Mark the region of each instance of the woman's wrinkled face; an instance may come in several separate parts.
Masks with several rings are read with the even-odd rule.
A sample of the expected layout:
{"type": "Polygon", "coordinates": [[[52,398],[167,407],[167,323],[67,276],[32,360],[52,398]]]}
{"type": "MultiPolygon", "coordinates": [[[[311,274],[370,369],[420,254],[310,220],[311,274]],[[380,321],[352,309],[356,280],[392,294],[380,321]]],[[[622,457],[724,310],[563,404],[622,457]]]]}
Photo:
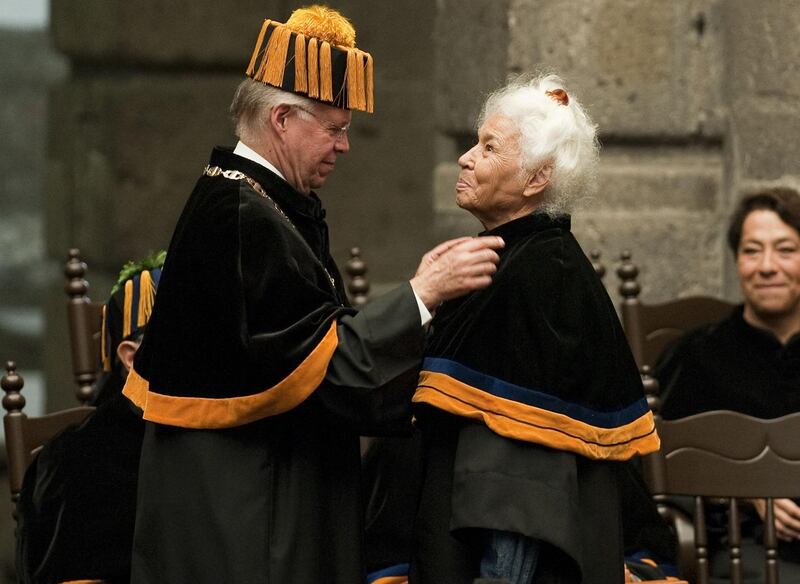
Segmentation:
{"type": "Polygon", "coordinates": [[[737,253],[737,268],[741,286],[745,299],[745,310],[751,310],[760,317],[772,318],[796,314],[800,309],[800,235],[795,229],[783,222],[775,212],[761,209],[751,212],[743,222],[741,239],[737,253]]]}
{"type": "Polygon", "coordinates": [[[515,124],[507,117],[496,114],[486,120],[479,130],[477,143],[457,160],[461,168],[456,187],[456,201],[459,207],[469,211],[487,227],[504,222],[503,218],[512,214],[524,203],[522,194],[526,183],[526,177],[521,171],[521,151],[519,142],[520,136],[515,124]]]}

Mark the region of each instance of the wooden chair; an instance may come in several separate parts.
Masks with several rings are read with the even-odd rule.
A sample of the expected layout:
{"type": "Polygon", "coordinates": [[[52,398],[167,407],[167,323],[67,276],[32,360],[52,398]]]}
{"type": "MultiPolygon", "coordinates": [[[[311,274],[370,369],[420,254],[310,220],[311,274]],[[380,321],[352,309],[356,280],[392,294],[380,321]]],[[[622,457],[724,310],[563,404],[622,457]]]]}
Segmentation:
{"type": "MultiPolygon", "coordinates": [[[[800,471],[800,450],[781,444],[779,440],[787,440],[792,426],[800,433],[800,414],[779,420],[760,420],[731,412],[709,412],[675,421],[665,421],[660,418],[659,383],[650,372],[665,348],[688,330],[725,319],[734,307],[733,303],[710,297],[693,297],[656,304],[645,304],[639,298],[638,267],[633,263],[630,252],[624,251],[617,272],[620,279],[621,315],[626,335],[642,375],[648,402],[654,413],[662,445],[662,451],[642,458],[645,479],[661,512],[675,528],[679,543],[680,570],[691,582],[708,582],[708,544],[702,500],[712,504],[723,504],[728,507],[733,582],[741,581],[739,514],[736,498],[764,498],[796,496],[800,486],[794,479],[800,471]],[[695,522],[669,503],[670,496],[692,495],[696,504],[695,522]]],[[[773,517],[769,514],[765,521],[768,575],[777,571],[773,517]]]]}
{"type": "Polygon", "coordinates": [[[101,366],[99,355],[100,349],[103,304],[91,302],[87,294],[89,285],[85,278],[88,266],[81,260],[78,249],[70,249],[64,273],[66,277],[65,291],[68,297],[67,306],[67,313],[74,378],[77,386],[75,393],[80,404],[87,405],[97,391],[95,386],[101,366]]]}
{"type": "Polygon", "coordinates": [[[778,584],[777,546],[773,502],[774,497],[800,497],[800,442],[796,439],[800,431],[800,413],[769,420],[758,419],[732,411],[710,411],[677,420],[665,421],[656,415],[656,422],[662,445],[660,451],[648,456],[647,479],[655,497],[660,500],[672,496],[687,495],[693,497],[695,502],[693,540],[694,567],[681,566],[691,581],[700,584],[709,583],[709,557],[704,498],[726,505],[728,510],[728,530],[731,582],[742,583],[742,568],[739,499],[760,498],[768,500],[764,524],[765,584],[778,584]]]}
{"type": "Polygon", "coordinates": [[[639,298],[641,288],[637,280],[639,269],[632,261],[632,256],[628,250],[621,253],[621,263],[616,272],[620,280],[619,291],[622,297],[621,306],[621,315],[622,323],[636,363],[641,368],[645,366],[653,367],[664,350],[669,344],[691,329],[722,320],[729,315],[734,306],[731,302],[711,297],[699,296],[684,298],[657,304],[645,304],[639,298]]]}
{"type": "Polygon", "coordinates": [[[11,498],[16,507],[25,471],[43,445],[66,427],[82,422],[95,408],[83,405],[38,417],[29,417],[24,413],[25,399],[21,392],[25,380],[17,373],[15,362],[8,361],[5,368],[6,372],[0,381],[0,385],[5,393],[1,403],[6,412],[3,420],[4,426],[11,498]]]}

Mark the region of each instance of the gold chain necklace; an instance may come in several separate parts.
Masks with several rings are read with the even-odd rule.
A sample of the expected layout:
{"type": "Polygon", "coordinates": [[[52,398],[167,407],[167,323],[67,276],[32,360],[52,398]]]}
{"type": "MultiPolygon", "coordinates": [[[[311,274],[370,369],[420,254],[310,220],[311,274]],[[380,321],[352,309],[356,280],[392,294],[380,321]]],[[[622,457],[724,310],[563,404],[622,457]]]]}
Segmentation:
{"type": "MultiPolygon", "coordinates": [[[[211,177],[221,176],[227,179],[239,181],[243,180],[257,192],[262,197],[269,201],[277,212],[290,226],[310,250],[309,245],[298,229],[288,216],[275,201],[270,197],[259,183],[241,171],[235,170],[224,170],[220,167],[207,165],[204,170],[204,175],[211,177]]],[[[332,289],[338,298],[334,279],[325,267],[324,263],[320,259],[320,264],[329,279],[332,289]]]]}

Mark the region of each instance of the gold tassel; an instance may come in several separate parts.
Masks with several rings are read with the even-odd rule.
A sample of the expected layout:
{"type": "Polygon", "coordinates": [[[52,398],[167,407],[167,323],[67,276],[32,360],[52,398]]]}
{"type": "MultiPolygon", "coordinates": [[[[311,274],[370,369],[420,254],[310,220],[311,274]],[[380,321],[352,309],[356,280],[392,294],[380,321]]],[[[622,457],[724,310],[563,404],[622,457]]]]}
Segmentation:
{"type": "Polygon", "coordinates": [[[287,28],[282,26],[275,29],[270,37],[267,47],[264,61],[257,77],[262,82],[278,87],[282,86],[289,43],[291,35],[291,31],[287,28]]]}
{"type": "Polygon", "coordinates": [[[365,88],[366,112],[373,113],[373,59],[370,53],[366,53],[367,63],[366,62],[365,83],[365,88]]]}
{"type": "Polygon", "coordinates": [[[314,38],[310,38],[309,41],[307,54],[308,58],[308,97],[313,98],[319,98],[319,77],[318,54],[318,49],[317,40],[314,38]]]}
{"type": "Polygon", "coordinates": [[[322,42],[319,53],[320,77],[320,92],[319,99],[324,101],[333,102],[332,83],[332,72],[331,47],[328,42],[322,42]]]}
{"type": "Polygon", "coordinates": [[[140,276],[139,295],[138,313],[137,318],[137,327],[141,327],[145,325],[149,319],[155,299],[155,292],[152,277],[150,272],[145,270],[141,272],[140,276]]]}
{"type": "Polygon", "coordinates": [[[246,76],[252,77],[257,59],[261,51],[261,47],[263,42],[264,37],[271,21],[267,19],[264,22],[260,31],[250,62],[246,71],[246,76]]]}
{"type": "Polygon", "coordinates": [[[125,284],[124,294],[123,317],[123,327],[122,338],[124,338],[131,334],[132,305],[133,293],[133,280],[128,280],[125,284]]]}
{"type": "Polygon", "coordinates": [[[111,362],[107,344],[108,342],[107,338],[108,334],[107,329],[107,305],[103,305],[102,310],[102,323],[100,336],[101,338],[101,360],[104,372],[108,372],[111,371],[111,362]]]}
{"type": "Polygon", "coordinates": [[[307,63],[305,38],[303,34],[297,33],[295,43],[295,52],[294,56],[295,62],[295,83],[294,90],[297,92],[307,92],[307,63]]]}
{"type": "Polygon", "coordinates": [[[365,70],[364,53],[361,51],[357,51],[357,64],[356,73],[357,79],[356,88],[358,99],[357,108],[363,112],[366,108],[365,85],[365,70]]]}
{"type": "Polygon", "coordinates": [[[357,89],[357,75],[356,70],[358,67],[358,57],[355,49],[349,49],[347,52],[347,64],[345,74],[345,84],[347,88],[347,107],[351,109],[358,109],[357,104],[358,100],[357,89]]]}

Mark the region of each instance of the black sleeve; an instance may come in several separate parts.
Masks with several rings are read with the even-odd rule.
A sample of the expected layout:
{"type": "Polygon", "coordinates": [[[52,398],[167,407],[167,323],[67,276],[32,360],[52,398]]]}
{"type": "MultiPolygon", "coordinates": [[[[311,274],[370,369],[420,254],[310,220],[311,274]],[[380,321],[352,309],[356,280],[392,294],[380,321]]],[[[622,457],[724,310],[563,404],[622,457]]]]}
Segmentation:
{"type": "Polygon", "coordinates": [[[406,283],[394,290],[372,301],[355,315],[342,315],[337,322],[338,345],[330,361],[324,382],[315,395],[326,408],[345,421],[356,424],[362,434],[369,435],[410,431],[410,400],[416,386],[424,342],[424,333],[416,300],[410,284],[406,283]]]}

